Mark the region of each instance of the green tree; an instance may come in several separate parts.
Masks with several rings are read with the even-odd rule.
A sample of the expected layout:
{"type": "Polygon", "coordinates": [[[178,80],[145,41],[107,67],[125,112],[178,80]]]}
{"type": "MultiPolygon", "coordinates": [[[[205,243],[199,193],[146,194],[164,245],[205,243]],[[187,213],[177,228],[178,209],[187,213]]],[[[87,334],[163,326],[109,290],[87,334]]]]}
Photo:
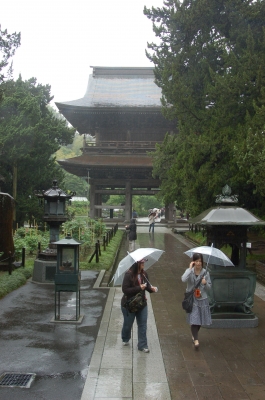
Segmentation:
{"type": "Polygon", "coordinates": [[[251,127],[254,135],[264,128],[264,120],[257,118],[257,112],[264,106],[264,97],[265,75],[264,71],[265,53],[265,38],[263,24],[265,13],[265,5],[264,1],[230,0],[189,0],[179,1],[167,0],[162,8],[145,9],[144,13],[152,20],[154,32],[160,40],[159,44],[151,43],[147,55],[155,65],[155,76],[157,85],[162,89],[162,103],[164,115],[168,118],[176,118],[178,122],[178,137],[167,136],[164,143],[157,147],[154,157],[154,174],[162,179],[161,193],[169,201],[177,201],[183,208],[188,209],[194,214],[212,205],[214,196],[218,194],[224,184],[228,183],[246,206],[255,208],[260,202],[257,184],[248,172],[242,161],[248,129],[251,127]]]}
{"type": "Polygon", "coordinates": [[[61,145],[65,145],[69,143],[73,140],[75,129],[69,128],[64,120],[56,118],[47,106],[52,99],[50,92],[50,86],[38,84],[34,77],[24,82],[20,76],[17,81],[8,81],[2,84],[4,91],[3,100],[0,106],[0,116],[1,120],[0,129],[0,144],[1,158],[0,163],[1,173],[5,178],[5,184],[4,189],[13,195],[17,202],[18,219],[22,224],[25,219],[30,219],[33,213],[37,213],[37,202],[33,195],[34,189],[47,189],[51,187],[52,181],[55,177],[60,183],[63,179],[63,173],[55,161],[54,153],[58,150],[61,145]]]}
{"type": "Polygon", "coordinates": [[[16,50],[20,45],[21,36],[20,33],[16,33],[9,34],[7,30],[1,30],[1,24],[0,27],[0,84],[4,81],[6,77],[10,78],[12,74],[12,62],[10,65],[10,60],[15,53],[16,50]]]}
{"type": "MultiPolygon", "coordinates": [[[[88,185],[85,179],[69,173],[65,172],[64,175],[64,187],[68,190],[75,191],[77,196],[88,197],[88,185]]],[[[65,146],[61,146],[59,150],[56,153],[56,160],[72,158],[81,155],[82,153],[81,149],[83,145],[83,137],[76,133],[73,142],[65,146]]],[[[61,114],[56,113],[59,115],[61,114]]]]}

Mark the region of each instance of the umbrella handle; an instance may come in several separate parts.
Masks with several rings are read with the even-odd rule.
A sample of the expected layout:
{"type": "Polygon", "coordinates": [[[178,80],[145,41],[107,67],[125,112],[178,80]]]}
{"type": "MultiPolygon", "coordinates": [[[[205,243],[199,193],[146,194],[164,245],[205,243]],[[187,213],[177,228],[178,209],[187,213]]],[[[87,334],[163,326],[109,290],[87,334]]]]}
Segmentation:
{"type": "Polygon", "coordinates": [[[153,286],[147,278],[145,274],[144,275],[144,276],[146,280],[150,285],[151,286],[153,286]]]}

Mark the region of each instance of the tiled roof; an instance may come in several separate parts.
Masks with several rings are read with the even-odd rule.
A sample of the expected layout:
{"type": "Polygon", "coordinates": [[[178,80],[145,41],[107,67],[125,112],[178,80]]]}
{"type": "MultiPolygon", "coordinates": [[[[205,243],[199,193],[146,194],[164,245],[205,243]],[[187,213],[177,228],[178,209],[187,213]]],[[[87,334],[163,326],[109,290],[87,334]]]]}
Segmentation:
{"type": "Polygon", "coordinates": [[[161,90],[154,82],[154,77],[153,68],[138,68],[112,67],[93,67],[93,74],[90,74],[86,93],[84,97],[80,99],[56,104],[61,105],[76,106],[93,108],[104,107],[161,107],[160,99],[161,97],[161,90]]]}

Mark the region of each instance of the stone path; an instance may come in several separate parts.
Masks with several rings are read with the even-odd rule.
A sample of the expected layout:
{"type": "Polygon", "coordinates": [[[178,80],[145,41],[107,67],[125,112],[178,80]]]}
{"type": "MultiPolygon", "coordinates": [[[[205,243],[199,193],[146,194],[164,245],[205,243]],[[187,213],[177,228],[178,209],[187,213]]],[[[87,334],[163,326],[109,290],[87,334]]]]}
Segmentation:
{"type": "MultiPolygon", "coordinates": [[[[159,292],[151,295],[151,303],[149,307],[148,332],[148,341],[151,352],[147,354],[137,353],[135,339],[129,348],[122,347],[120,336],[122,320],[119,308],[121,293],[120,288],[111,289],[107,304],[109,316],[107,321],[105,313],[102,321],[103,327],[100,331],[96,345],[97,352],[93,354],[86,384],[83,393],[82,400],[98,399],[157,399],[216,400],[220,399],[265,400],[265,304],[261,297],[255,296],[254,311],[259,319],[259,326],[255,328],[233,329],[200,329],[200,350],[195,350],[191,340],[190,329],[186,322],[185,312],[180,308],[185,287],[180,278],[189,261],[183,253],[190,246],[182,236],[173,234],[166,228],[157,228],[154,235],[146,233],[146,227],[140,227],[138,231],[138,246],[143,247],[155,247],[166,250],[160,260],[148,271],[151,283],[159,288],[159,292]]],[[[258,285],[258,293],[264,294],[263,286],[258,285]]]]}

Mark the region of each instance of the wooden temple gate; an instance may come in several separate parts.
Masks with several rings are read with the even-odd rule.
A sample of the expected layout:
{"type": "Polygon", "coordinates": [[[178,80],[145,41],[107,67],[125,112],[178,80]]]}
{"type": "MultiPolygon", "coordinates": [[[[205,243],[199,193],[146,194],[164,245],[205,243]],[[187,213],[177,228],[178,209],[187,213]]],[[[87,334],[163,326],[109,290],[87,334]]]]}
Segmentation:
{"type": "MultiPolygon", "coordinates": [[[[90,185],[90,218],[101,217],[102,208],[108,208],[102,205],[102,196],[106,194],[125,194],[125,221],[130,220],[132,213],[132,195],[153,195],[157,193],[161,182],[152,176],[152,160],[149,153],[155,150],[155,145],[162,142],[166,133],[176,134],[176,121],[168,121],[162,116],[160,103],[161,91],[154,83],[153,68],[123,68],[93,67],[93,73],[89,78],[87,91],[84,97],[80,99],[63,103],[56,103],[59,110],[72,125],[76,128],[79,133],[84,135],[82,155],[70,159],[57,161],[65,170],[80,177],[86,177],[90,185]],[[88,141],[87,135],[92,136],[95,141],[88,141]]],[[[167,204],[165,218],[169,221],[173,220],[173,204],[167,204]]],[[[124,206],[113,206],[109,209],[118,208],[124,206]]]]}

